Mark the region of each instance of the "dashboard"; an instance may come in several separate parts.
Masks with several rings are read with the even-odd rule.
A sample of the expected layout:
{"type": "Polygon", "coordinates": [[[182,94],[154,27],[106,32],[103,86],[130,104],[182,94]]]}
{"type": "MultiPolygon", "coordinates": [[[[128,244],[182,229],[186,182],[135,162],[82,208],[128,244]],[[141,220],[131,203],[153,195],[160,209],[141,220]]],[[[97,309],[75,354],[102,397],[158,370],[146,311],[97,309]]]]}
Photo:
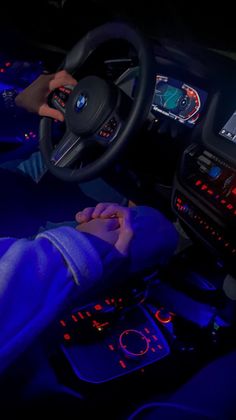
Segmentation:
{"type": "MultiPolygon", "coordinates": [[[[206,71],[202,67],[201,72],[197,69],[197,74],[185,72],[187,81],[180,82],[174,78],[175,72],[169,71],[172,78],[157,77],[157,83],[154,101],[157,105],[157,112],[175,120],[176,124],[183,123],[188,129],[187,137],[189,141],[181,146],[181,136],[177,139],[182,148],[174,178],[172,192],[172,208],[179,219],[188,232],[206,246],[220,259],[228,264],[231,270],[235,271],[236,241],[234,235],[236,224],[236,120],[235,110],[236,102],[233,86],[235,82],[227,68],[227,59],[225,63],[224,72],[219,72],[220,65],[216,67],[211,60],[206,58],[206,71]]],[[[156,105],[151,108],[156,111],[156,105]]]]}
{"type": "MultiPolygon", "coordinates": [[[[156,83],[150,112],[149,147],[147,154],[148,164],[144,170],[144,152],[142,148],[142,158],[140,162],[140,173],[148,172],[154,180],[152,191],[150,195],[160,197],[160,185],[165,184],[169,187],[169,191],[172,210],[188,233],[196,239],[223,261],[229,263],[230,269],[235,271],[236,241],[233,233],[236,227],[236,80],[235,76],[236,62],[212,51],[184,50],[169,44],[162,46],[155,46],[156,56],[156,83]],[[172,173],[173,176],[166,179],[159,177],[158,171],[172,173]]],[[[134,69],[130,69],[124,75],[124,79],[130,83],[130,88],[125,85],[134,97],[137,83],[137,74],[134,69]]]]}

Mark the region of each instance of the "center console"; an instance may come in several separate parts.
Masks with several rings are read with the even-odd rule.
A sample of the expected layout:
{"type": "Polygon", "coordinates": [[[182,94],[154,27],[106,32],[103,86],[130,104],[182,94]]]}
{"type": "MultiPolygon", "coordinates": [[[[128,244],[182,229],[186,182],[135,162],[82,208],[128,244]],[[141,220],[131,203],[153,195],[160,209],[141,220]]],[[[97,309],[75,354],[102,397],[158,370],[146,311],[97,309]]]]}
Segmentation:
{"type": "Polygon", "coordinates": [[[60,320],[60,324],[63,344],[62,349],[65,356],[70,363],[77,377],[81,380],[95,384],[106,382],[135,371],[155,362],[167,356],[170,352],[169,345],[161,330],[155,317],[156,313],[161,322],[167,323],[171,321],[171,316],[161,319],[161,312],[157,308],[153,314],[143,305],[138,304],[125,306],[124,298],[120,297],[108,297],[101,301],[86,306],[74,311],[65,319],[60,320]]]}
{"type": "MultiPolygon", "coordinates": [[[[218,339],[222,331],[226,331],[230,325],[218,311],[215,305],[198,301],[173,287],[167,278],[162,282],[156,274],[151,280],[146,280],[139,291],[136,287],[130,291],[126,291],[123,295],[118,295],[109,296],[85,306],[77,308],[58,322],[61,346],[61,356],[66,361],[76,379],[72,386],[83,388],[89,386],[93,388],[97,385],[116,387],[118,383],[127,386],[127,376],[132,382],[132,387],[136,390],[136,379],[140,382],[141,378],[149,383],[150,372],[156,375],[164,369],[166,378],[171,377],[173,381],[183,380],[179,374],[184,375],[184,369],[181,361],[193,358],[193,368],[197,364],[198,353],[207,357],[208,351],[213,357],[215,349],[219,344],[218,339]],[[174,379],[175,374],[174,368],[178,377],[174,379]]],[[[162,378],[163,386],[169,387],[169,383],[165,384],[165,379],[162,371],[162,378]]],[[[60,362],[60,367],[64,364],[60,362]]]]}

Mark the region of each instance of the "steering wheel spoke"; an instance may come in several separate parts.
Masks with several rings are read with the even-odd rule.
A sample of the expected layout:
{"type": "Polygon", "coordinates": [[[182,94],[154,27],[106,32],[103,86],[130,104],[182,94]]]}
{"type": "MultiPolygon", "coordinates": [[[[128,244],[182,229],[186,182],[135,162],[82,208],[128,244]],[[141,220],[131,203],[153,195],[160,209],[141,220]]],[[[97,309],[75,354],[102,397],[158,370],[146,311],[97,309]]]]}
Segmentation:
{"type": "Polygon", "coordinates": [[[80,160],[80,156],[81,156],[86,147],[86,139],[83,138],[73,133],[68,130],[64,135],[61,140],[53,151],[51,157],[50,161],[53,165],[61,168],[71,166],[75,161],[80,160]]]}

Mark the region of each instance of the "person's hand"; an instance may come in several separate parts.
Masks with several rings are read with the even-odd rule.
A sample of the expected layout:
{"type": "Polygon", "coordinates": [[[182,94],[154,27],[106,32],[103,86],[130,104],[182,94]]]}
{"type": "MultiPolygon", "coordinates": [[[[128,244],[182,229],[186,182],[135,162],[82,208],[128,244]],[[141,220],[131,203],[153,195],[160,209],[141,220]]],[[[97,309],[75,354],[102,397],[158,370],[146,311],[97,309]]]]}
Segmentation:
{"type": "Polygon", "coordinates": [[[47,102],[47,99],[50,92],[64,85],[71,85],[75,86],[77,82],[71,75],[64,70],[63,70],[53,74],[43,74],[39,76],[36,80],[25,89],[16,96],[15,100],[16,106],[23,108],[29,112],[36,113],[41,116],[45,117],[50,117],[60,121],[64,121],[64,116],[60,111],[50,107],[47,102]]]}
{"type": "Polygon", "coordinates": [[[119,230],[119,224],[118,219],[93,219],[88,222],[84,223],[82,223],[75,228],[81,232],[83,232],[88,233],[94,235],[99,238],[107,242],[112,245],[115,245],[118,239],[119,233],[118,228],[119,230]]]}
{"type": "Polygon", "coordinates": [[[107,203],[100,203],[94,208],[87,208],[76,214],[76,221],[80,224],[76,227],[80,231],[89,233],[99,237],[99,238],[112,244],[122,255],[126,256],[128,253],[130,244],[133,237],[133,231],[130,218],[130,209],[117,204],[107,203]]]}

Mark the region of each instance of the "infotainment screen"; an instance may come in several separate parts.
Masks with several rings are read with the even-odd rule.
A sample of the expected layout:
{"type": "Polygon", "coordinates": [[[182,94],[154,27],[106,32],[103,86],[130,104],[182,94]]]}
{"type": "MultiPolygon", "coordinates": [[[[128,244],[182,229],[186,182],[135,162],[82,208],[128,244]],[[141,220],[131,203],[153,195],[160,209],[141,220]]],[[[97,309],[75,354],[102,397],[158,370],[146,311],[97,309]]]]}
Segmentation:
{"type": "Polygon", "coordinates": [[[156,75],[156,84],[154,97],[152,107],[152,111],[154,114],[159,113],[163,114],[170,118],[174,119],[190,127],[194,125],[199,118],[201,114],[202,109],[207,97],[207,92],[201,89],[189,85],[181,81],[161,75],[156,75]]]}
{"type": "Polygon", "coordinates": [[[219,134],[231,141],[235,143],[236,143],[236,111],[235,111],[232,116],[231,116],[223,127],[220,131],[219,134]]]}

